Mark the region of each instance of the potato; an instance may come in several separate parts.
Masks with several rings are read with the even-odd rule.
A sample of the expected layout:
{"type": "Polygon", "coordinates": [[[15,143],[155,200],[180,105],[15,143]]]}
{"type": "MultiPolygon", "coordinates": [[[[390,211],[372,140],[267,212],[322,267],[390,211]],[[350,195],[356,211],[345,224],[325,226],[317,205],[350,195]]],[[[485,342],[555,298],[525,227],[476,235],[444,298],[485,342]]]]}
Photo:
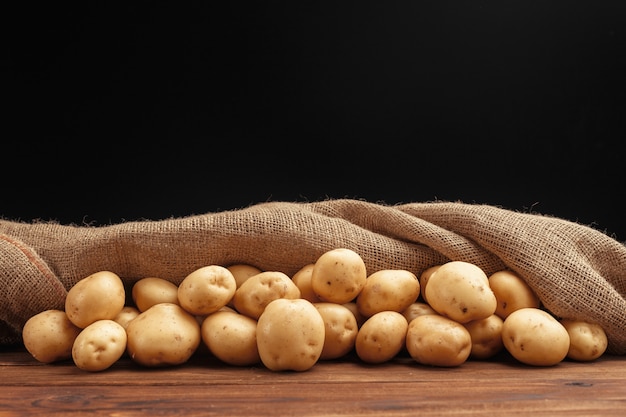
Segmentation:
{"type": "Polygon", "coordinates": [[[346,303],[340,304],[345,307],[351,311],[355,317],[357,324],[358,327],[360,328],[363,323],[367,320],[367,317],[363,316],[358,310],[358,308],[355,301],[350,302],[346,303]]]}
{"type": "Polygon", "coordinates": [[[144,311],[156,304],[164,302],[179,304],[178,297],[178,286],[172,282],[162,278],[154,277],[145,277],[134,283],[131,290],[131,294],[134,304],[140,312],[144,311]]]}
{"type": "Polygon", "coordinates": [[[38,361],[44,363],[51,363],[71,358],[72,347],[75,339],[82,330],[71,322],[64,311],[55,309],[49,309],[36,314],[29,318],[25,323],[22,329],[22,337],[23,343],[28,352],[38,361]]]}
{"type": "Polygon", "coordinates": [[[304,299],[292,299],[280,298],[269,302],[260,316],[257,323],[257,345],[262,363],[269,369],[273,371],[287,370],[296,371],[304,371],[313,367],[320,357],[324,346],[325,336],[325,324],[321,315],[312,303],[304,299]]]}
{"type": "Polygon", "coordinates": [[[77,337],[74,342],[72,350],[72,358],[76,366],[80,369],[95,372],[105,370],[114,364],[126,352],[127,336],[126,331],[122,325],[110,319],[105,319],[96,321],[84,328],[77,337]]]}
{"type": "Polygon", "coordinates": [[[493,357],[504,349],[502,338],[502,330],[503,320],[497,314],[493,314],[485,319],[474,320],[464,324],[465,328],[469,331],[471,337],[472,345],[470,354],[470,358],[479,359],[487,359],[493,357]]]}
{"type": "Polygon", "coordinates": [[[336,248],[328,251],[322,254],[316,261],[312,272],[311,281],[311,285],[315,293],[321,301],[332,302],[339,304],[347,303],[354,300],[360,292],[365,284],[367,273],[365,264],[360,255],[352,250],[345,248],[336,248]]]}
{"type": "Polygon", "coordinates": [[[355,342],[355,349],[358,357],[365,362],[373,364],[383,363],[390,360],[394,357],[404,348],[408,324],[406,319],[401,313],[394,311],[381,311],[369,317],[363,324],[359,330],[355,342]]]}
{"type": "Polygon", "coordinates": [[[236,289],[232,302],[234,308],[240,313],[257,320],[269,302],[279,298],[294,299],[300,298],[300,291],[288,275],[278,271],[265,271],[251,277],[243,283],[240,287],[236,289]]]}
{"type": "Polygon", "coordinates": [[[316,303],[321,301],[314,291],[312,287],[311,282],[312,271],[314,267],[313,263],[306,265],[299,270],[292,276],[292,280],[296,285],[299,289],[301,294],[300,298],[305,299],[313,303],[316,303]]]}
{"type": "Polygon", "coordinates": [[[420,294],[420,285],[418,279],[415,274],[407,270],[403,270],[384,269],[375,272],[368,276],[362,289],[355,300],[360,313],[365,317],[369,317],[376,313],[383,311],[393,311],[400,312],[416,301],[420,294]]]}
{"type": "Polygon", "coordinates": [[[197,269],[186,276],[178,286],[178,301],[181,307],[188,312],[194,315],[206,315],[217,311],[228,304],[233,297],[237,288],[235,279],[233,275],[227,268],[217,265],[209,265],[197,269]]]}
{"type": "Polygon", "coordinates": [[[546,311],[536,308],[527,307],[511,312],[503,322],[502,333],[503,344],[507,351],[516,359],[525,364],[537,366],[551,366],[557,364],[567,357],[570,345],[570,337],[565,327],[554,317],[546,311]]]}
{"type": "Polygon", "coordinates": [[[92,274],[80,280],[70,288],[67,294],[65,302],[65,311],[70,321],[80,328],[84,328],[95,321],[103,319],[113,319],[124,308],[126,301],[126,297],[124,285],[122,281],[118,275],[109,271],[101,271],[92,274]]]}
{"type": "Polygon", "coordinates": [[[415,318],[421,315],[426,314],[438,314],[427,302],[416,301],[410,305],[401,312],[406,319],[409,323],[415,318]]]}
{"type": "Polygon", "coordinates": [[[133,306],[125,306],[116,316],[113,320],[121,325],[126,329],[128,325],[128,323],[138,316],[140,313],[139,309],[133,306]]]}
{"type": "Polygon", "coordinates": [[[521,308],[527,307],[540,308],[540,301],[538,297],[528,284],[515,272],[508,270],[503,270],[494,273],[489,276],[489,285],[496,297],[497,301],[497,306],[495,312],[498,316],[504,320],[510,313],[521,308]]]}
{"type": "Polygon", "coordinates": [[[152,367],[178,365],[187,361],[197,349],[201,341],[201,334],[200,325],[194,316],[177,304],[171,303],[159,303],[142,312],[127,325],[127,350],[130,357],[136,362],[142,365],[152,367]]]}
{"type": "Polygon", "coordinates": [[[221,310],[207,316],[202,322],[201,327],[201,335],[204,343],[213,355],[226,364],[237,366],[253,365],[260,362],[260,357],[258,351],[256,336],[256,331],[257,321],[235,311],[221,310]]]}
{"type": "Polygon", "coordinates": [[[254,266],[247,264],[234,264],[227,267],[227,269],[231,272],[235,279],[236,283],[236,287],[239,288],[243,282],[252,276],[262,272],[262,270],[254,266]]]}
{"type": "Polygon", "coordinates": [[[463,364],[469,357],[472,347],[472,341],[469,331],[461,324],[449,318],[436,314],[426,314],[417,317],[409,323],[406,338],[406,348],[410,356],[417,362],[421,364],[443,367],[454,367],[463,364]]]}
{"type": "Polygon", "coordinates": [[[420,289],[420,294],[424,302],[427,302],[426,295],[425,297],[425,292],[426,286],[430,277],[441,265],[435,265],[426,269],[421,273],[419,277],[420,289]]]}
{"type": "Polygon", "coordinates": [[[319,359],[322,360],[336,359],[346,355],[353,350],[357,334],[359,330],[355,316],[349,308],[341,304],[322,302],[318,302],[313,304],[317,309],[324,320],[325,328],[325,336],[323,349],[319,359]]]}
{"type": "Polygon", "coordinates": [[[570,346],[568,350],[567,357],[572,360],[585,362],[592,361],[600,357],[606,350],[608,346],[608,341],[607,336],[603,328],[599,324],[581,320],[569,319],[561,319],[560,323],[564,326],[568,333],[570,338],[570,346]]]}
{"type": "Polygon", "coordinates": [[[466,323],[470,321],[482,319],[494,314],[497,306],[497,300],[489,285],[488,277],[481,268],[471,263],[460,261],[451,261],[440,266],[429,278],[426,289],[426,298],[430,306],[441,315],[448,317],[460,323],[466,323]]]}

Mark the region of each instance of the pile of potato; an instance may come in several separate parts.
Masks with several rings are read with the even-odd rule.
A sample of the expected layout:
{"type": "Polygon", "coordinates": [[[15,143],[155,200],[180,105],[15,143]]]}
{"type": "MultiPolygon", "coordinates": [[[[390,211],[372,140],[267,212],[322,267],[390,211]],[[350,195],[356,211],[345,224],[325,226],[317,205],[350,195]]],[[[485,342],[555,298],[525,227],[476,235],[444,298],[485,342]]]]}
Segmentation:
{"type": "Polygon", "coordinates": [[[358,253],[346,248],[338,248],[324,253],[314,263],[304,266],[291,277],[279,271],[262,271],[250,265],[240,264],[228,266],[209,265],[192,272],[178,285],[160,277],[146,277],[132,284],[132,305],[128,301],[124,284],[118,275],[110,271],[97,272],[77,282],[68,292],[64,310],[46,310],[32,317],[25,323],[22,333],[24,345],[34,358],[43,363],[72,359],[78,368],[88,371],[101,371],[110,367],[125,354],[138,364],[150,367],[184,364],[201,347],[226,364],[237,366],[261,364],[271,370],[306,371],[322,360],[335,360],[354,352],[362,362],[373,364],[386,362],[401,354],[407,354],[419,364],[444,367],[459,366],[470,358],[481,360],[490,358],[505,350],[522,363],[537,366],[555,365],[566,358],[578,361],[592,361],[601,356],[607,348],[607,337],[602,328],[594,323],[555,317],[541,305],[539,298],[519,276],[507,269],[488,276],[475,264],[458,261],[433,266],[416,275],[408,270],[379,270],[368,275],[364,262],[358,253]]]}

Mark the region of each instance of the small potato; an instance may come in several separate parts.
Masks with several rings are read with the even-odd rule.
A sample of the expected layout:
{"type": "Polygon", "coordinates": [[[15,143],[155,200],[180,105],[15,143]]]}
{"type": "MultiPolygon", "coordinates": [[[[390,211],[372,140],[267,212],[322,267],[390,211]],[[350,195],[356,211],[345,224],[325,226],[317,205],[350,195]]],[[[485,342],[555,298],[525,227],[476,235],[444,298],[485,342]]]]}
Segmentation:
{"type": "Polygon", "coordinates": [[[140,312],[144,311],[156,304],[164,302],[179,304],[178,299],[178,286],[172,282],[162,278],[154,277],[146,277],[139,280],[133,284],[131,292],[132,298],[135,305],[140,312]]]}
{"type": "Polygon", "coordinates": [[[322,360],[337,359],[344,356],[354,349],[355,341],[359,329],[357,323],[357,321],[352,311],[345,306],[340,304],[324,302],[318,302],[313,304],[322,316],[325,326],[325,337],[323,349],[319,359],[322,360]]]}
{"type": "Polygon", "coordinates": [[[321,315],[312,303],[303,299],[293,299],[279,298],[268,303],[257,322],[257,344],[262,363],[269,369],[273,371],[289,370],[294,371],[304,371],[312,368],[319,359],[324,346],[325,336],[325,324],[321,315]]]}
{"type": "Polygon", "coordinates": [[[236,283],[236,287],[239,288],[243,282],[252,276],[262,272],[262,270],[254,266],[247,264],[234,264],[227,267],[227,269],[231,272],[235,279],[236,283]]]}
{"type": "Polygon", "coordinates": [[[497,314],[493,314],[485,319],[474,320],[464,324],[465,328],[469,331],[472,342],[470,357],[474,359],[487,359],[493,357],[504,349],[502,338],[502,329],[503,321],[497,314]]]}
{"type": "Polygon", "coordinates": [[[97,321],[84,328],[75,340],[72,350],[72,357],[75,364],[78,368],[82,370],[95,372],[105,370],[114,364],[126,351],[127,336],[126,331],[123,326],[112,320],[106,319],[97,321]]]}
{"type": "Polygon", "coordinates": [[[426,314],[415,318],[409,324],[406,339],[406,347],[409,354],[415,361],[421,364],[443,367],[454,367],[463,364],[469,357],[472,347],[472,341],[469,331],[461,324],[449,318],[440,315],[426,314]]]}
{"type": "Polygon", "coordinates": [[[383,311],[393,311],[400,312],[416,301],[420,294],[420,288],[418,279],[413,273],[407,270],[397,270],[385,269],[374,272],[367,277],[365,284],[355,300],[360,313],[365,317],[369,317],[376,313],[383,311]]]}
{"type": "Polygon", "coordinates": [[[140,310],[133,306],[125,306],[118,314],[113,320],[123,326],[126,330],[128,323],[140,314],[140,310]]]}
{"type": "Polygon", "coordinates": [[[201,334],[200,325],[196,318],[177,304],[171,303],[159,303],[142,312],[127,325],[127,351],[132,360],[142,365],[152,367],[178,365],[187,361],[197,349],[201,341],[201,334]]]}
{"type": "Polygon", "coordinates": [[[366,265],[360,255],[352,250],[345,248],[336,248],[328,251],[322,254],[317,260],[313,269],[311,279],[311,285],[315,293],[321,301],[332,302],[339,304],[347,303],[354,300],[360,292],[365,284],[367,277],[366,265]]]}
{"type": "Polygon", "coordinates": [[[300,290],[301,294],[301,298],[305,299],[313,303],[316,303],[321,301],[314,291],[311,284],[311,279],[314,263],[306,265],[299,270],[292,276],[292,280],[300,290]]]}
{"type": "Polygon", "coordinates": [[[497,301],[497,306],[495,312],[498,316],[504,320],[510,313],[521,308],[527,307],[536,308],[540,308],[540,301],[538,297],[528,284],[515,272],[508,270],[503,270],[494,273],[489,276],[489,285],[496,297],[497,301]]]}
{"type": "Polygon", "coordinates": [[[415,318],[421,315],[428,314],[438,314],[429,304],[420,301],[416,301],[410,305],[405,309],[401,312],[405,317],[409,323],[415,318]]]}
{"type": "Polygon", "coordinates": [[[80,280],[70,288],[67,294],[65,302],[65,311],[70,321],[80,328],[84,328],[95,321],[103,319],[113,319],[123,308],[126,302],[126,296],[123,282],[117,274],[109,271],[101,271],[90,275],[80,280]]]}
{"type": "Polygon", "coordinates": [[[217,265],[209,265],[195,270],[185,277],[182,282],[178,285],[178,301],[181,307],[192,315],[206,315],[217,311],[228,304],[234,296],[236,289],[236,281],[233,275],[227,268],[217,265]]]}
{"type": "Polygon", "coordinates": [[[570,338],[567,330],[558,320],[549,313],[541,309],[527,307],[511,312],[503,322],[502,333],[503,344],[507,351],[516,359],[525,364],[537,366],[551,366],[557,364],[567,357],[570,345],[570,338]]]}
{"type": "Polygon", "coordinates": [[[441,265],[435,265],[426,269],[421,273],[419,277],[420,289],[420,294],[424,302],[427,302],[426,295],[425,297],[425,292],[426,286],[430,277],[441,265]]]}
{"type": "Polygon", "coordinates": [[[587,362],[592,361],[600,357],[606,350],[608,346],[608,341],[607,336],[603,328],[598,324],[580,320],[570,319],[561,319],[560,322],[566,329],[570,337],[570,346],[567,355],[568,358],[576,361],[587,362]]]}
{"type": "Polygon", "coordinates": [[[201,332],[202,340],[212,354],[223,362],[230,365],[239,366],[253,365],[260,362],[260,357],[258,351],[256,336],[256,331],[257,321],[247,316],[240,314],[235,311],[220,310],[207,316],[202,322],[201,327],[201,332]]]}
{"type": "Polygon", "coordinates": [[[238,288],[237,288],[233,297],[233,307],[240,313],[257,320],[269,302],[279,298],[294,299],[300,298],[300,291],[288,275],[278,271],[265,271],[251,277],[247,280],[238,288]]]}
{"type": "Polygon", "coordinates": [[[24,345],[33,358],[42,363],[51,363],[72,358],[71,357],[73,342],[82,330],[71,322],[63,310],[50,309],[36,314],[28,319],[25,323],[22,330],[22,337],[24,345]]]}
{"type": "Polygon", "coordinates": [[[343,306],[347,308],[352,312],[355,317],[357,324],[358,327],[360,328],[363,323],[367,320],[367,317],[363,316],[358,310],[358,308],[355,301],[350,302],[341,304],[343,306]]]}
{"type": "Polygon", "coordinates": [[[466,323],[470,321],[482,319],[494,314],[497,306],[497,300],[489,285],[488,277],[481,268],[471,263],[460,261],[451,261],[440,266],[429,278],[426,289],[426,298],[430,306],[441,315],[448,317],[460,323],[466,323]]]}
{"type": "Polygon", "coordinates": [[[355,344],[355,349],[358,357],[365,362],[373,364],[382,363],[391,360],[402,350],[405,345],[408,324],[406,319],[401,313],[394,311],[381,311],[369,317],[361,327],[358,332],[355,344]]]}

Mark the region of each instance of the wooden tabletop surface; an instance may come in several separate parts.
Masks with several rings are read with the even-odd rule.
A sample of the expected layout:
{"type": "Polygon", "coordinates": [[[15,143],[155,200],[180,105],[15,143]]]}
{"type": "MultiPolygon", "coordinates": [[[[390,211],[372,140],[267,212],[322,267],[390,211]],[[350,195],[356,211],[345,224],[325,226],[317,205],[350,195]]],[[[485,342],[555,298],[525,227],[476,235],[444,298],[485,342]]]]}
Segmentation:
{"type": "Polygon", "coordinates": [[[591,363],[580,363],[566,360],[553,367],[533,367],[521,364],[505,354],[487,361],[469,360],[460,366],[452,368],[439,368],[420,365],[407,356],[400,355],[392,361],[383,364],[369,365],[352,356],[333,361],[319,362],[306,372],[270,371],[261,365],[253,367],[237,367],[223,364],[206,354],[197,353],[188,363],[174,367],[153,369],[142,367],[124,356],[110,368],[100,372],[81,371],[70,361],[53,364],[40,364],[21,347],[0,349],[0,416],[73,416],[85,414],[103,416],[335,416],[361,415],[384,416],[468,415],[565,416],[593,416],[626,415],[626,357],[606,355],[591,363]]]}

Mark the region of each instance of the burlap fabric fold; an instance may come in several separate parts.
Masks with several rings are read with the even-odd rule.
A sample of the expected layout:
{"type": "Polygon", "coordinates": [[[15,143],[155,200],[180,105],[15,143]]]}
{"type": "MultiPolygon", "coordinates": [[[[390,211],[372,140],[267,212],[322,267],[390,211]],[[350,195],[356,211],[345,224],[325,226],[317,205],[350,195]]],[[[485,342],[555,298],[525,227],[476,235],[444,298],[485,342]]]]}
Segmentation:
{"type": "Polygon", "coordinates": [[[348,199],[340,199],[306,203],[276,202],[258,204],[243,209],[159,220],[128,222],[97,227],[59,224],[51,222],[21,222],[0,220],[0,344],[19,343],[22,326],[29,317],[46,309],[63,308],[66,292],[74,283],[94,272],[108,269],[120,275],[129,287],[138,279],[149,276],[161,277],[178,283],[193,270],[211,264],[226,266],[236,263],[247,263],[264,270],[276,270],[292,275],[303,266],[314,261],[325,251],[339,247],[351,248],[363,257],[369,273],[386,268],[408,269],[418,275],[427,267],[451,260],[462,260],[477,264],[488,274],[507,267],[519,273],[537,293],[545,307],[557,316],[595,321],[603,326],[609,338],[609,353],[623,355],[626,351],[626,246],[598,230],[566,220],[545,215],[517,212],[493,206],[452,202],[430,202],[393,205],[348,199]]]}

